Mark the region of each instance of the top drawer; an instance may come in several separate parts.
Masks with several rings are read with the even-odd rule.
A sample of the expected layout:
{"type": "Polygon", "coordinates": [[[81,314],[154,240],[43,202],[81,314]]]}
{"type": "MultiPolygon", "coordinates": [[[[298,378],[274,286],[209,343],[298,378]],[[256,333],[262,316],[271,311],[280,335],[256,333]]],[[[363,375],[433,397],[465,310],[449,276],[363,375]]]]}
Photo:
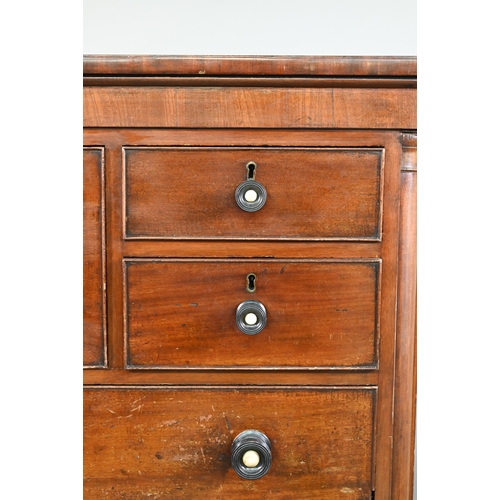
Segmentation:
{"type": "Polygon", "coordinates": [[[340,240],[380,240],[382,217],[382,196],[384,148],[306,148],[178,147],[125,147],[124,152],[124,239],[168,239],[340,240]],[[238,206],[235,195],[236,189],[250,176],[265,188],[267,197],[264,205],[256,211],[249,213],[238,206]],[[248,169],[249,164],[257,167],[248,169]]]}

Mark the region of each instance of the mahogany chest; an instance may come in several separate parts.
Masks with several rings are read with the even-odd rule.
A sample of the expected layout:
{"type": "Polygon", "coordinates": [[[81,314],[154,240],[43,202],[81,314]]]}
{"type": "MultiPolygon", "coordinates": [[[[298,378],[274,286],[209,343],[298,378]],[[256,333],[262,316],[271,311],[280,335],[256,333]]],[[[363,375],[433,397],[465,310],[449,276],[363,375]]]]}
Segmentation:
{"type": "Polygon", "coordinates": [[[405,57],[220,57],[90,56],[84,57],[84,334],[84,499],[234,499],[298,499],[409,500],[412,495],[415,393],[416,223],[416,58],[405,57]]]}

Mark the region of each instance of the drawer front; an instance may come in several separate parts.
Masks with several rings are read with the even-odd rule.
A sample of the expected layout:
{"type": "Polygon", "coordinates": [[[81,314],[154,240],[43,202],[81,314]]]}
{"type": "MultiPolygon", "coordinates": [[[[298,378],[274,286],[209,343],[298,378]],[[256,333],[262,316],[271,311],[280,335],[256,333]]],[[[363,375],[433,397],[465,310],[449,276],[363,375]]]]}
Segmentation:
{"type": "Polygon", "coordinates": [[[84,392],[84,491],[86,499],[119,498],[137,499],[141,498],[218,499],[238,498],[259,499],[270,497],[280,499],[371,499],[371,478],[373,451],[373,423],[376,389],[313,388],[301,389],[278,388],[250,389],[150,388],[112,389],[87,388],[84,392]],[[255,480],[244,479],[235,472],[231,464],[231,449],[233,440],[239,433],[249,429],[257,429],[270,439],[272,460],[270,470],[262,477],[255,480]]]}
{"type": "Polygon", "coordinates": [[[103,148],[83,148],[83,231],[83,362],[85,367],[101,367],[106,365],[105,339],[106,335],[105,305],[104,236],[104,152],[103,148]]]}
{"type": "Polygon", "coordinates": [[[377,363],[378,314],[380,261],[357,261],[253,260],[236,259],[222,260],[126,259],[124,263],[126,362],[129,368],[249,368],[262,369],[271,367],[310,368],[375,368],[377,363]],[[246,334],[238,327],[236,312],[239,305],[247,301],[256,301],[264,306],[266,319],[265,327],[257,334],[246,334]],[[249,275],[254,275],[253,292],[249,292],[249,275]]]}
{"type": "MultiPolygon", "coordinates": [[[[240,79],[236,88],[227,86],[227,78],[223,78],[224,83],[220,86],[221,80],[212,81],[212,86],[183,87],[171,81],[165,86],[123,86],[115,80],[116,86],[91,86],[83,88],[84,114],[84,127],[206,128],[315,129],[415,129],[417,125],[416,106],[417,90],[413,88],[279,88],[272,86],[260,88],[253,87],[253,82],[248,86],[240,79]]],[[[407,80],[408,87],[414,87],[415,81],[407,80]]],[[[378,67],[379,63],[369,63],[370,67],[378,67]]],[[[354,79],[368,83],[372,82],[362,79],[354,79]]],[[[315,62],[308,67],[317,67],[315,62]]],[[[397,78],[393,83],[398,84],[397,78]]]]}
{"type": "Polygon", "coordinates": [[[246,239],[275,240],[379,240],[381,235],[381,193],[384,149],[308,148],[124,148],[125,190],[124,239],[246,239]],[[263,207],[252,213],[239,208],[235,198],[236,188],[248,178],[247,164],[253,161],[257,166],[254,172],[255,180],[266,189],[267,199],[263,207]]]}

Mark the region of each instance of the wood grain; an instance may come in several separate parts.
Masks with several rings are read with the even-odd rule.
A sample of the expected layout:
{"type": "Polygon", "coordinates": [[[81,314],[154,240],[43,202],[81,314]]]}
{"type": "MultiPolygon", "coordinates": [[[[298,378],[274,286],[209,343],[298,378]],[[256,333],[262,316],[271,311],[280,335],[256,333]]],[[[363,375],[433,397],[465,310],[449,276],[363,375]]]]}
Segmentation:
{"type": "Polygon", "coordinates": [[[379,262],[300,261],[220,260],[176,260],[126,259],[125,264],[125,301],[127,366],[135,368],[243,368],[268,369],[272,367],[375,368],[377,364],[379,262]],[[246,300],[262,301],[267,310],[267,324],[263,331],[253,336],[244,335],[236,326],[235,314],[237,305],[246,300]],[[256,275],[256,291],[250,294],[246,289],[246,277],[250,272],[256,275]]]}
{"type": "Polygon", "coordinates": [[[319,368],[315,370],[298,370],[281,368],[276,370],[187,370],[183,369],[175,370],[136,370],[132,369],[86,370],[83,375],[84,384],[89,385],[183,385],[204,385],[208,386],[231,385],[294,385],[299,386],[303,385],[332,386],[338,385],[347,386],[365,386],[378,384],[378,370],[332,370],[319,368]]]}
{"type": "Polygon", "coordinates": [[[381,229],[383,149],[221,148],[124,148],[124,205],[124,239],[187,239],[304,240],[379,240],[381,229]],[[257,163],[256,180],[266,188],[268,199],[263,208],[253,213],[244,212],[235,202],[235,190],[247,177],[246,164],[251,161],[257,163]]]}
{"type": "Polygon", "coordinates": [[[416,382],[414,377],[416,368],[416,254],[417,214],[416,210],[417,192],[416,135],[410,138],[406,137],[403,143],[403,171],[401,179],[401,207],[399,259],[398,308],[397,320],[398,328],[397,332],[396,373],[394,437],[394,449],[393,460],[394,466],[393,489],[393,498],[411,499],[413,494],[414,453],[416,382]]]}
{"type": "Polygon", "coordinates": [[[168,241],[156,240],[128,240],[122,242],[123,255],[127,257],[160,257],[164,256],[175,257],[213,257],[217,258],[232,257],[259,258],[346,258],[350,259],[379,258],[382,254],[382,243],[377,241],[356,242],[352,241],[347,242],[333,241],[280,241],[278,245],[273,241],[229,240],[212,240],[208,241],[184,240],[172,240],[168,241]]]}
{"type": "Polygon", "coordinates": [[[268,77],[289,75],[294,76],[365,76],[399,76],[414,77],[417,73],[417,57],[391,56],[195,56],[127,55],[85,55],[83,59],[83,74],[88,75],[122,74],[127,75],[207,75],[231,76],[236,75],[252,76],[263,75],[268,77]]]}
{"type": "Polygon", "coordinates": [[[105,223],[104,200],[104,148],[83,148],[83,292],[83,365],[87,368],[105,367],[107,362],[106,349],[106,285],[105,262],[105,223]]]}
{"type": "Polygon", "coordinates": [[[416,104],[417,91],[413,89],[334,89],[334,112],[335,128],[375,128],[379,129],[404,128],[411,129],[417,127],[416,104]]]}
{"type": "Polygon", "coordinates": [[[84,127],[171,127],[194,128],[323,128],[400,128],[411,129],[416,128],[416,89],[349,89],[297,88],[165,87],[83,87],[84,127]]]}
{"type": "Polygon", "coordinates": [[[401,171],[417,171],[417,137],[416,133],[403,133],[401,138],[402,148],[402,160],[401,171]]]}
{"type": "Polygon", "coordinates": [[[355,389],[331,388],[260,388],[256,390],[237,387],[216,389],[186,388],[124,388],[88,389],[84,391],[84,495],[87,500],[156,498],[199,499],[246,498],[256,500],[269,497],[280,499],[343,499],[369,500],[371,496],[371,470],[373,435],[373,416],[376,392],[373,388],[355,389]],[[241,479],[231,467],[230,454],[232,440],[245,429],[258,429],[271,439],[273,459],[271,469],[263,478],[253,481],[241,479]]]}
{"type": "Polygon", "coordinates": [[[212,129],[138,128],[90,128],[84,128],[84,136],[85,144],[98,146],[105,144],[107,148],[120,148],[124,146],[179,146],[183,147],[212,146],[220,147],[224,146],[233,147],[241,146],[262,147],[304,147],[379,148],[394,147],[394,140],[398,141],[400,147],[401,132],[386,130],[335,130],[315,129],[311,130],[281,129],[240,129],[236,128],[212,129]]]}
{"type": "Polygon", "coordinates": [[[398,265],[399,225],[400,197],[400,170],[402,158],[401,144],[399,139],[393,138],[394,143],[387,146],[386,153],[384,193],[398,193],[384,198],[384,241],[382,251],[381,310],[380,321],[381,327],[379,365],[379,375],[376,437],[375,486],[377,499],[391,499],[393,438],[393,416],[394,370],[397,299],[398,265]]]}
{"type": "Polygon", "coordinates": [[[289,127],[296,128],[333,126],[333,94],[331,89],[302,89],[199,87],[180,88],[161,87],[84,87],[84,126],[137,127],[191,127],[212,128],[229,127],[244,128],[289,127]]]}

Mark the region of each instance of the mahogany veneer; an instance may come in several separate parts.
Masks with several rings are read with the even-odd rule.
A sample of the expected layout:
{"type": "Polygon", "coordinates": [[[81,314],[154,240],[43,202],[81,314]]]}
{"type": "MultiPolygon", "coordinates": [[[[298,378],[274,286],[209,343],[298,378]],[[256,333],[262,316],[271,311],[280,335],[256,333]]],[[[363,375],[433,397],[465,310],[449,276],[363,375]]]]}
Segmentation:
{"type": "Polygon", "coordinates": [[[366,57],[229,57],[85,56],[84,65],[84,499],[153,498],[217,499],[234,498],[408,500],[412,497],[415,399],[416,217],[416,58],[366,57]],[[232,442],[239,433],[252,428],[266,434],[271,446],[272,465],[264,476],[250,481],[232,462],[232,442]],[[254,300],[265,306],[265,327],[258,333],[248,336],[237,324],[237,305],[254,300]],[[236,204],[235,189],[247,179],[261,183],[268,196],[263,207],[247,213],[236,204]],[[252,175],[247,167],[250,161],[258,165],[252,175]]]}

